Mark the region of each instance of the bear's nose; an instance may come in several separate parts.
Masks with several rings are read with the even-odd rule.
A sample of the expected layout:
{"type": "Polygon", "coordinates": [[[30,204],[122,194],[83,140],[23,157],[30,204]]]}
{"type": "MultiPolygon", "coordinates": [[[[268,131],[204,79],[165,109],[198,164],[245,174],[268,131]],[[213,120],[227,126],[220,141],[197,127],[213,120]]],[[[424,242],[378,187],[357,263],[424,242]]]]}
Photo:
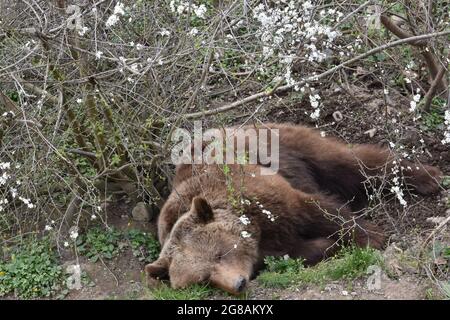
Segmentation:
{"type": "Polygon", "coordinates": [[[246,279],[242,276],[240,276],[235,283],[235,289],[237,293],[241,293],[244,289],[246,286],[246,279]]]}

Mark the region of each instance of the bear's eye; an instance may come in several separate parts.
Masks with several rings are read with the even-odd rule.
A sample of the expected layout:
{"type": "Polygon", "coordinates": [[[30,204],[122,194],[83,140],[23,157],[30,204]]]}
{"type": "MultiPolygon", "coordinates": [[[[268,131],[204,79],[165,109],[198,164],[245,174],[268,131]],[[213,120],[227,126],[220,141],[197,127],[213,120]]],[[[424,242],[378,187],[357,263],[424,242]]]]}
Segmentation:
{"type": "Polygon", "coordinates": [[[222,260],[223,256],[223,255],[221,252],[220,254],[216,254],[215,258],[216,262],[218,262],[222,260]]]}

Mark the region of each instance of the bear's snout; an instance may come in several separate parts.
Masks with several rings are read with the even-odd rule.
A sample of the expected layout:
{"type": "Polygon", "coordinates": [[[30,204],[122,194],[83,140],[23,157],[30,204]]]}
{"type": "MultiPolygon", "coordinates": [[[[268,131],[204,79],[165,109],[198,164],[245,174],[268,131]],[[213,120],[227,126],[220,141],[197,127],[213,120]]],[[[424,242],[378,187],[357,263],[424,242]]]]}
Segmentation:
{"type": "Polygon", "coordinates": [[[235,275],[225,274],[213,274],[210,280],[214,286],[226,291],[231,294],[238,295],[245,291],[247,287],[248,278],[244,276],[239,274],[235,275]]]}
{"type": "Polygon", "coordinates": [[[242,276],[238,276],[240,277],[236,280],[234,288],[237,293],[239,293],[243,292],[246,287],[247,281],[245,277],[242,276]]]}

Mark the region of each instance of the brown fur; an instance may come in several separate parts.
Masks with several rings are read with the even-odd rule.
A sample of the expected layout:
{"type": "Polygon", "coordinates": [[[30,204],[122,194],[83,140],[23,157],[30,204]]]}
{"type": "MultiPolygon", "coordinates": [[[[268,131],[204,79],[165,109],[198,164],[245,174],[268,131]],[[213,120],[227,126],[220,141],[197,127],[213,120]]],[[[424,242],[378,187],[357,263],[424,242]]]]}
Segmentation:
{"type": "MultiPolygon", "coordinates": [[[[260,175],[260,165],[229,165],[230,172],[225,175],[221,167],[216,165],[181,165],[177,167],[173,190],[162,210],[158,222],[158,235],[163,247],[160,257],[155,263],[146,266],[146,273],[152,277],[170,277],[171,285],[178,289],[193,283],[209,281],[219,287],[233,293],[239,293],[256,270],[262,266],[263,257],[278,256],[303,257],[308,264],[313,264],[335,253],[342,244],[352,242],[361,247],[368,246],[382,248],[384,241],[383,233],[376,225],[351,212],[363,208],[367,200],[363,183],[367,177],[375,177],[391,170],[395,156],[387,149],[372,145],[357,145],[351,148],[334,138],[324,138],[315,130],[301,126],[266,124],[265,127],[279,129],[280,141],[279,172],[275,175],[260,175]],[[261,205],[276,217],[273,223],[262,211],[261,205]],[[252,222],[245,226],[238,219],[244,213],[252,222]],[[243,238],[240,233],[245,230],[252,235],[248,238],[243,238]],[[239,203],[248,199],[249,205],[239,203]]],[[[405,179],[421,194],[429,194],[437,191],[439,187],[438,181],[441,174],[438,168],[420,165],[416,170],[416,165],[403,160],[400,164],[405,167],[411,166],[412,170],[404,170],[405,179]]]]}

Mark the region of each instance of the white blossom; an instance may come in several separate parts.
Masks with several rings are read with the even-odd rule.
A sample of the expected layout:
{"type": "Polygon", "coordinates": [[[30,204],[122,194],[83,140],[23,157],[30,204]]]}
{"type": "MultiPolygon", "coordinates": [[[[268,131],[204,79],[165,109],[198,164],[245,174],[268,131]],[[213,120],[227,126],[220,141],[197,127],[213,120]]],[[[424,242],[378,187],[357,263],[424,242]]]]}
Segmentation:
{"type": "Polygon", "coordinates": [[[0,169],[3,170],[10,169],[10,162],[0,162],[0,169]]]}
{"type": "Polygon", "coordinates": [[[16,197],[18,194],[17,189],[15,188],[11,188],[10,190],[11,196],[12,198],[16,198],[16,197]]]}
{"type": "Polygon", "coordinates": [[[124,4],[120,2],[118,2],[115,7],[114,10],[114,14],[120,15],[124,15],[125,13],[124,8],[124,4]]]}
{"type": "Polygon", "coordinates": [[[444,116],[444,120],[445,120],[444,124],[448,127],[447,128],[444,133],[444,138],[441,142],[443,143],[441,144],[450,144],[450,110],[446,110],[444,116]]]}
{"type": "Polygon", "coordinates": [[[107,19],[106,23],[106,27],[109,28],[115,25],[120,20],[119,17],[125,15],[124,6],[124,4],[120,2],[118,2],[115,7],[112,15],[107,19]]]}
{"type": "Polygon", "coordinates": [[[195,15],[197,17],[201,19],[206,19],[207,7],[203,4],[198,5],[192,1],[177,0],[173,0],[169,2],[170,11],[179,15],[183,15],[189,13],[189,11],[195,15]]]}
{"type": "Polygon", "coordinates": [[[318,119],[320,115],[320,109],[318,108],[316,109],[315,109],[313,113],[310,114],[310,117],[315,120],[316,119],[318,119]]]}
{"type": "Polygon", "coordinates": [[[403,197],[404,196],[403,192],[399,186],[394,186],[392,187],[391,187],[390,191],[395,194],[401,205],[404,205],[402,206],[406,207],[407,203],[403,197]]]}
{"type": "Polygon", "coordinates": [[[0,175],[0,186],[5,185],[3,184],[7,184],[6,183],[10,176],[9,176],[5,171],[1,177],[0,175]]]}
{"type": "Polygon", "coordinates": [[[251,237],[251,234],[250,233],[246,231],[243,231],[242,230],[241,235],[243,238],[247,238],[251,237]]]}
{"type": "Polygon", "coordinates": [[[199,32],[199,30],[198,29],[194,27],[194,28],[191,29],[189,33],[190,35],[194,36],[198,34],[199,32]]]}
{"type": "Polygon", "coordinates": [[[321,99],[319,95],[317,94],[313,94],[315,95],[309,95],[310,102],[312,107],[315,108],[317,108],[319,105],[319,101],[317,101],[321,99]]]}
{"type": "Polygon", "coordinates": [[[83,27],[82,28],[78,30],[78,34],[81,36],[84,36],[89,29],[89,28],[85,26],[83,27]]]}
{"type": "Polygon", "coordinates": [[[116,15],[115,14],[111,15],[107,20],[106,23],[106,27],[109,27],[107,28],[114,26],[119,21],[119,17],[116,15]]]}
{"type": "Polygon", "coordinates": [[[102,55],[103,57],[103,52],[101,51],[97,51],[95,55],[96,57],[96,59],[101,59],[102,55]]]}
{"type": "Polygon", "coordinates": [[[205,14],[207,11],[206,5],[202,4],[198,6],[195,6],[194,4],[194,12],[196,16],[203,19],[205,18],[205,14]]]}
{"type": "Polygon", "coordinates": [[[170,36],[170,34],[171,34],[169,30],[165,29],[163,29],[158,33],[162,36],[170,36]]]}
{"type": "Polygon", "coordinates": [[[9,116],[14,117],[14,115],[15,115],[13,111],[6,111],[8,112],[4,112],[2,115],[3,117],[7,117],[9,116]]]}
{"type": "Polygon", "coordinates": [[[70,233],[70,235],[69,235],[72,240],[76,240],[77,239],[79,234],[78,233],[76,229],[75,230],[71,230],[70,233]]]}
{"type": "Polygon", "coordinates": [[[250,220],[249,219],[246,215],[243,215],[239,217],[240,222],[245,225],[246,225],[250,224],[250,220]]]}

